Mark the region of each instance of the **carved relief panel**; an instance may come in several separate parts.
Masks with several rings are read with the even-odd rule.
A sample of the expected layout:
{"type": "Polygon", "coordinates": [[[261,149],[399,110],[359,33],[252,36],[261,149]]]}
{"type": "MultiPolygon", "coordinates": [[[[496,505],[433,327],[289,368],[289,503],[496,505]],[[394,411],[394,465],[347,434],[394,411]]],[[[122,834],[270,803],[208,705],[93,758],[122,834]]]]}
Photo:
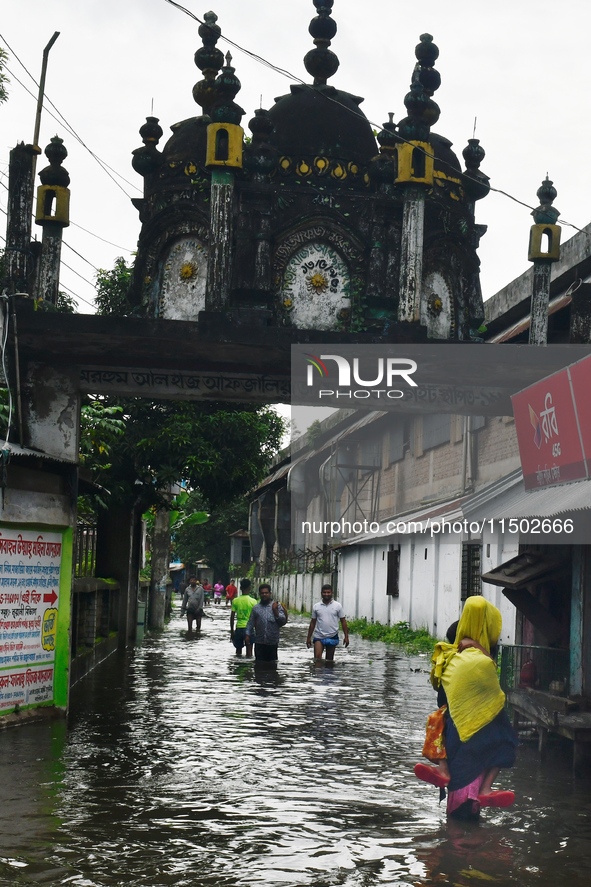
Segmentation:
{"type": "Polygon", "coordinates": [[[330,330],[337,328],[348,316],[351,304],[350,295],[350,274],[346,263],[337,250],[331,245],[320,242],[310,242],[298,248],[291,256],[284,267],[280,290],[280,306],[291,324],[297,328],[306,329],[330,330]]]}
{"type": "Polygon", "coordinates": [[[421,324],[427,327],[429,339],[446,339],[454,336],[455,332],[453,301],[449,286],[443,275],[438,272],[430,272],[423,278],[421,305],[421,324]]]}
{"type": "Polygon", "coordinates": [[[173,244],[169,251],[162,270],[162,283],[160,297],[160,316],[166,319],[194,321],[198,319],[199,312],[205,309],[206,280],[207,272],[207,249],[200,240],[194,237],[184,237],[173,244]]]}

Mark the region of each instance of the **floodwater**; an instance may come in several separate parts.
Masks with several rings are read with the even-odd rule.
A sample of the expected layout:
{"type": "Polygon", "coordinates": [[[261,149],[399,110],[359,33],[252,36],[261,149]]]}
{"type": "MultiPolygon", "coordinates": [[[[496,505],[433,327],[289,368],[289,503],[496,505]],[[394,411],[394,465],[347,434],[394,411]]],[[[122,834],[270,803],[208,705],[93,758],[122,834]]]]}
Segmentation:
{"type": "Polygon", "coordinates": [[[277,671],[256,670],[251,660],[235,658],[229,639],[229,610],[210,607],[200,636],[187,639],[178,612],[162,636],[151,638],[124,660],[113,657],[72,691],[70,721],[31,725],[0,733],[0,885],[72,885],[76,887],[190,887],[314,887],[390,885],[496,885],[588,887],[591,875],[591,778],[572,779],[568,746],[552,745],[547,763],[542,765],[533,746],[520,747],[516,769],[503,776],[502,785],[516,789],[517,803],[509,810],[486,811],[478,825],[448,824],[436,789],[417,781],[411,769],[420,756],[425,716],[434,706],[434,695],[427,682],[427,658],[406,656],[392,648],[353,637],[350,649],[339,648],[334,667],[314,666],[305,645],[306,625],[294,619],[284,628],[277,671]]]}

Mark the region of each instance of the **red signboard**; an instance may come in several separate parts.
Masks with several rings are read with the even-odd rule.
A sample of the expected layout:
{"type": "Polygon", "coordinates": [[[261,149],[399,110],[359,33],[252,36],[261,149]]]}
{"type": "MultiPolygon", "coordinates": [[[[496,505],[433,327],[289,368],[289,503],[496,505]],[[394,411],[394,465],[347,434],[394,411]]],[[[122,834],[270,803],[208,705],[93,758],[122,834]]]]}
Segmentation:
{"type": "MultiPolygon", "coordinates": [[[[552,375],[513,396],[512,401],[525,487],[529,490],[585,479],[589,476],[581,438],[579,418],[579,402],[575,402],[569,367],[552,375]]],[[[589,390],[589,381],[583,383],[584,376],[591,380],[591,361],[587,358],[574,366],[587,365],[576,372],[580,394],[584,383],[589,390]]],[[[591,413],[588,406],[586,412],[588,424],[588,448],[591,455],[591,413]]]]}
{"type": "Polygon", "coordinates": [[[587,474],[591,478],[591,357],[587,357],[568,368],[575,405],[577,413],[584,455],[587,463],[587,474]]]}

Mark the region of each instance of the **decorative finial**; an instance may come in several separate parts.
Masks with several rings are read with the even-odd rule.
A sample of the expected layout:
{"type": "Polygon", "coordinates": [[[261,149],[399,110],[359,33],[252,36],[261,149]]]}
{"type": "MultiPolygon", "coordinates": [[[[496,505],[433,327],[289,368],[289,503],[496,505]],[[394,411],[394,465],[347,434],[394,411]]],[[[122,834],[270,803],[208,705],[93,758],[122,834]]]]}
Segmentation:
{"type": "Polygon", "coordinates": [[[244,166],[254,179],[260,181],[266,181],[275,167],[276,161],[276,151],[270,146],[268,139],[274,128],[269,112],[261,107],[254,112],[254,117],[250,120],[248,125],[252,135],[252,142],[245,148],[244,161],[244,166]]]}
{"type": "Polygon", "coordinates": [[[241,84],[231,64],[232,57],[229,51],[226,56],[226,63],[214,83],[215,95],[210,108],[210,114],[213,121],[239,125],[244,113],[243,109],[233,101],[235,97],[241,88],[241,84]]]}
{"type": "Polygon", "coordinates": [[[216,97],[215,79],[216,75],[224,63],[224,55],[215,45],[221,35],[221,30],[217,23],[217,15],[211,11],[204,14],[204,23],[200,25],[198,32],[204,45],[196,51],[194,58],[196,66],[202,71],[205,78],[194,85],[193,92],[194,101],[202,107],[204,114],[208,114],[216,97]]]}
{"type": "Polygon", "coordinates": [[[163,131],[159,124],[159,119],[153,116],[148,116],[146,121],[139,130],[144,146],[133,151],[132,165],[135,171],[144,176],[149,175],[158,169],[162,162],[162,154],[158,151],[156,147],[163,134],[163,131]]]}
{"type": "Polygon", "coordinates": [[[40,171],[39,175],[42,185],[67,187],[70,183],[70,177],[68,171],[61,165],[68,155],[67,150],[63,144],[63,140],[56,135],[50,141],[44,152],[50,164],[49,166],[40,171]]]}
{"type": "Polygon", "coordinates": [[[396,144],[400,143],[400,139],[396,132],[396,125],[393,120],[394,116],[393,112],[388,112],[388,122],[382,123],[382,129],[376,137],[382,151],[394,151],[396,144]]]}
{"type": "Polygon", "coordinates": [[[309,32],[312,37],[316,48],[308,52],[304,59],[304,64],[307,71],[314,79],[314,86],[325,85],[327,81],[337,70],[339,66],[339,58],[328,48],[337,31],[337,24],[331,17],[331,12],[334,0],[313,0],[318,14],[311,22],[309,26],[309,32]]]}
{"type": "Polygon", "coordinates": [[[537,196],[540,201],[540,206],[533,210],[532,214],[535,224],[555,224],[561,212],[551,205],[557,196],[557,191],[554,187],[553,184],[546,173],[546,178],[542,183],[537,192],[537,196]]]}
{"type": "Polygon", "coordinates": [[[466,170],[470,173],[477,172],[485,156],[485,152],[480,144],[479,140],[475,138],[468,139],[468,145],[464,148],[462,153],[466,166],[466,170]]]}
{"type": "Polygon", "coordinates": [[[479,139],[471,138],[462,153],[466,166],[466,172],[464,178],[464,185],[469,198],[474,201],[484,198],[490,191],[489,177],[479,169],[480,165],[485,157],[485,152],[480,143],[479,139]]]}
{"type": "Polygon", "coordinates": [[[440,109],[430,96],[440,87],[441,79],[439,72],[434,69],[433,65],[439,54],[439,50],[430,34],[422,34],[420,38],[420,42],[415,48],[415,54],[417,61],[413,72],[410,91],[405,97],[404,102],[409,115],[399,124],[399,132],[403,139],[411,141],[428,141],[431,126],[435,124],[439,118],[440,109]]]}

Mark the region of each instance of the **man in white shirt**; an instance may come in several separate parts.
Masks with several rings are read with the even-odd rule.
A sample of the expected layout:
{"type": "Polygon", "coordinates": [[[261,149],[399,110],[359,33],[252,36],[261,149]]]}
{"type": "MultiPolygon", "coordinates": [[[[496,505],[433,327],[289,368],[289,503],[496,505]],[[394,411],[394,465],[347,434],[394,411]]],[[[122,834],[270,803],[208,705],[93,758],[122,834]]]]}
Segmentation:
{"type": "Polygon", "coordinates": [[[307,638],[307,647],[314,645],[314,655],[317,660],[322,659],[323,653],[326,652],[326,661],[333,661],[336,647],[339,642],[339,621],[344,633],[343,643],[346,648],[349,644],[348,628],[342,605],[333,599],[333,592],[330,584],[322,585],[321,594],[322,601],[314,605],[307,638]]]}

